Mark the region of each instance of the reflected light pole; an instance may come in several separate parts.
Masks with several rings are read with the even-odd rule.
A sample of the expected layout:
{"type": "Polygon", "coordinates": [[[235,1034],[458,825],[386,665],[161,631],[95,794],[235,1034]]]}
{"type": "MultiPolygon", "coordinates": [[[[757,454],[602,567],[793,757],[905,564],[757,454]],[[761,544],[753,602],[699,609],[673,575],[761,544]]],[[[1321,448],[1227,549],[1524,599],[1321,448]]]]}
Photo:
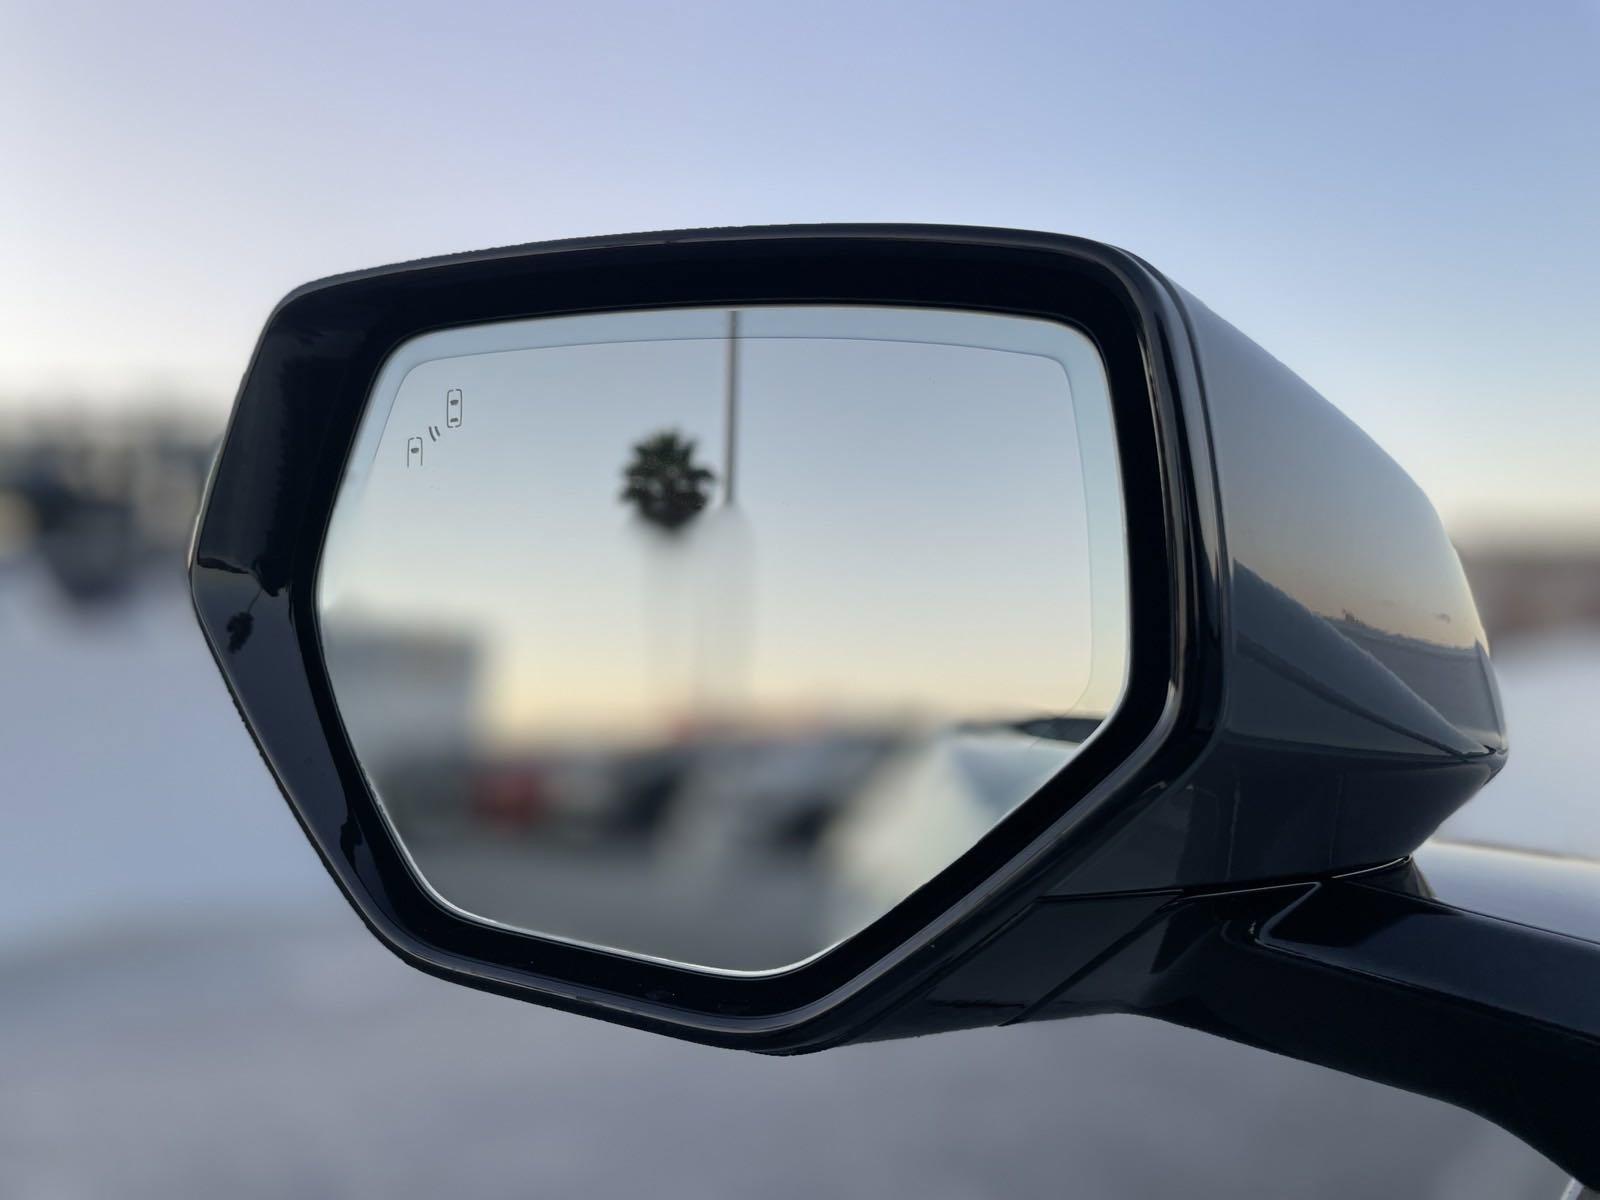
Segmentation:
{"type": "Polygon", "coordinates": [[[730,308],[728,315],[725,367],[725,397],[724,504],[731,507],[735,502],[737,437],[738,431],[739,341],[739,312],[730,308]]]}

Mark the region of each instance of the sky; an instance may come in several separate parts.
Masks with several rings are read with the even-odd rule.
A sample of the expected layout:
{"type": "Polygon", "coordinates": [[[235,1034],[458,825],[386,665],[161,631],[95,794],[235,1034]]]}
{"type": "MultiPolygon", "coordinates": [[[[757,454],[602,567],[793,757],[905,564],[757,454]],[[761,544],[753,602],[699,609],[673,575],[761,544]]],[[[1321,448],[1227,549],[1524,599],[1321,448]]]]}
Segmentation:
{"type": "Polygon", "coordinates": [[[1600,537],[1600,386],[1592,360],[1600,294],[1600,2],[1409,4],[750,3],[636,4],[85,4],[0,2],[0,411],[76,404],[92,412],[175,396],[221,421],[262,320],[283,292],[316,276],[420,256],[565,236],[684,226],[830,220],[961,222],[1043,229],[1094,237],[1137,251],[1302,374],[1398,457],[1433,497],[1460,542],[1600,537]]]}

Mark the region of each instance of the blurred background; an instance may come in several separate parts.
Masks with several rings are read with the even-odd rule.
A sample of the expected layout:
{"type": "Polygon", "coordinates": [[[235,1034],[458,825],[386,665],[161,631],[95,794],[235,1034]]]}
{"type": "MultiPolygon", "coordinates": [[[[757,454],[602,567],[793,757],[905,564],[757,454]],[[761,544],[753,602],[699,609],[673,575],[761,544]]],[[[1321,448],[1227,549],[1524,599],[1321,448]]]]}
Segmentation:
{"type": "Polygon", "coordinates": [[[1559,1174],[1500,1130],[1443,1105],[1150,1022],[1103,1018],[768,1060],[687,1046],[455,989],[406,970],[368,938],[311,855],[236,717],[190,618],[180,565],[200,486],[256,332],[278,296],[311,277],[442,252],[627,229],[813,220],[942,221],[1021,226],[1090,235],[1143,254],[1323,390],[1411,471],[1442,510],[1478,592],[1514,732],[1511,766],[1442,836],[1600,857],[1588,748],[1600,711],[1600,396],[1593,356],[1600,305],[1600,5],[1584,0],[1536,5],[834,4],[89,4],[0,1],[0,1036],[0,1197],[529,1195],[1042,1195],[1557,1196],[1559,1174]]]}

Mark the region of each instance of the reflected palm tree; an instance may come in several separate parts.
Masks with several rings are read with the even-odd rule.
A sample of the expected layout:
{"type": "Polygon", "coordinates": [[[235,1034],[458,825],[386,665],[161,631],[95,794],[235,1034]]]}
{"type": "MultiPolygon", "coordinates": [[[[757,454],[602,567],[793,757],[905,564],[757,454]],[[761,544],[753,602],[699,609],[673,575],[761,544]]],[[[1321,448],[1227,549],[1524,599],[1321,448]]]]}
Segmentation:
{"type": "Polygon", "coordinates": [[[694,461],[696,441],[682,437],[677,431],[668,430],[657,433],[635,444],[631,459],[624,468],[625,485],[619,496],[620,502],[633,505],[645,521],[669,533],[677,533],[706,507],[716,476],[714,472],[694,461]]]}

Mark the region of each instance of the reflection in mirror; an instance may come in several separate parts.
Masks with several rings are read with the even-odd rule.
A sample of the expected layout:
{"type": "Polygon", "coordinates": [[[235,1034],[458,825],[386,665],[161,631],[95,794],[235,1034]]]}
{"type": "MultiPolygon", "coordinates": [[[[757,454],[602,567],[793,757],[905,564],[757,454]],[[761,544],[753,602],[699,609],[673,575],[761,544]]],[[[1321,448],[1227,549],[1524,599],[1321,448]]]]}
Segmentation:
{"type": "Polygon", "coordinates": [[[798,963],[862,929],[935,876],[1061,768],[1118,702],[1127,665],[1126,557],[1109,398],[1099,355],[1081,333],[1050,321],[957,311],[825,306],[639,312],[508,322],[426,334],[399,347],[378,375],[341,486],[321,561],[317,602],[325,661],[348,736],[382,810],[420,878],[443,904],[485,922],[711,970],[768,971],[798,963]]]}

